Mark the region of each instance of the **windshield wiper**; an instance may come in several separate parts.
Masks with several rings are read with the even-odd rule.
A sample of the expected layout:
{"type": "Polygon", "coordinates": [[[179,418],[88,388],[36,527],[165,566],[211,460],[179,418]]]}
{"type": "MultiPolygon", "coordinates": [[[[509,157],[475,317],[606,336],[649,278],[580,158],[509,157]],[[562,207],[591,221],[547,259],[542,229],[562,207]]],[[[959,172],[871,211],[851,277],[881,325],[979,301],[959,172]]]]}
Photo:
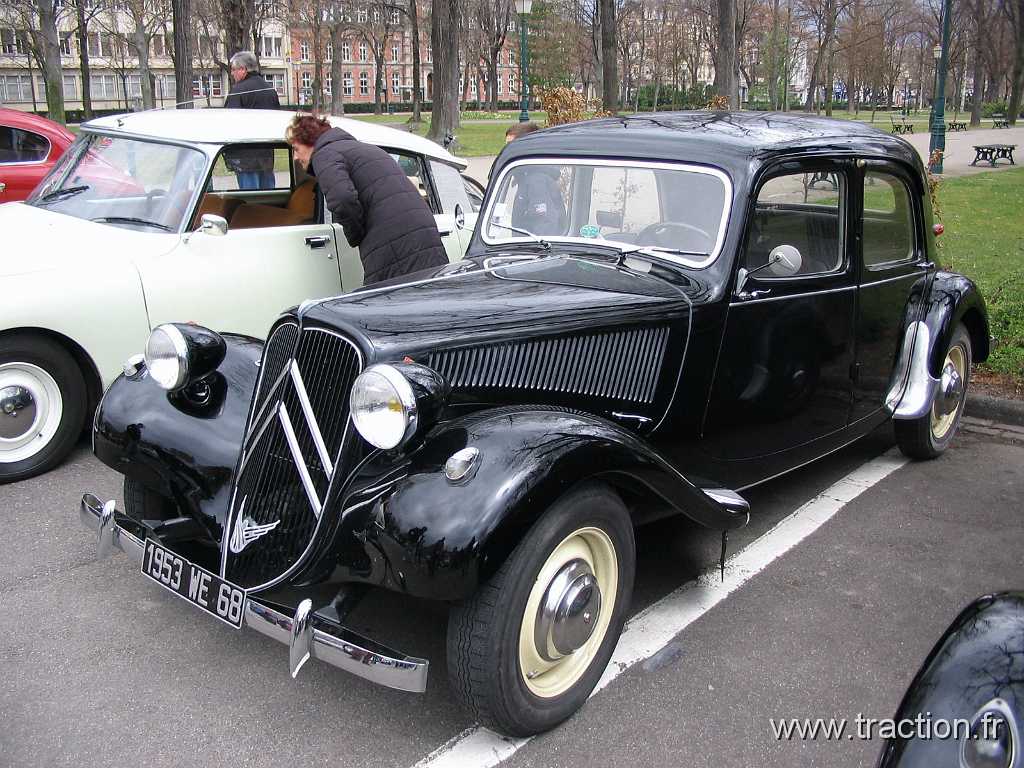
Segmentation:
{"type": "Polygon", "coordinates": [[[533,239],[534,242],[542,247],[546,251],[550,250],[551,246],[549,242],[538,236],[524,229],[491,221],[489,226],[493,226],[517,233],[525,235],[533,239]]]}
{"type": "Polygon", "coordinates": [[[652,256],[662,253],[666,253],[676,255],[702,258],[706,258],[711,254],[704,252],[692,251],[681,249],[653,246],[639,246],[629,249],[622,249],[619,254],[617,263],[621,264],[627,256],[636,253],[641,253],[645,255],[652,256]]]}
{"type": "Polygon", "coordinates": [[[39,198],[39,202],[48,202],[81,193],[91,188],[89,185],[79,185],[56,190],[46,194],[39,198]]]}
{"type": "Polygon", "coordinates": [[[138,224],[158,228],[169,232],[174,230],[170,227],[158,222],[149,221],[140,218],[111,216],[100,217],[92,218],[91,221],[107,223],[123,223],[138,224]]]}

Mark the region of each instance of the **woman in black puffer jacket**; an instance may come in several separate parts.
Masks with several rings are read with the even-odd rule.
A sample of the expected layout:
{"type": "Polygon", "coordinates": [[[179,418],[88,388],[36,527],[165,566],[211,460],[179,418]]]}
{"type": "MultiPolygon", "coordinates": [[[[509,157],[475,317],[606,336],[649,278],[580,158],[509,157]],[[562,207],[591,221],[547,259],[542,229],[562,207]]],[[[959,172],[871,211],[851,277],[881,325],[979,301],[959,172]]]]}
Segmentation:
{"type": "Polygon", "coordinates": [[[342,129],[334,128],[323,118],[300,114],[292,121],[287,134],[295,159],[316,178],[335,221],[342,225],[349,245],[358,247],[364,270],[364,285],[403,276],[420,270],[446,265],[448,261],[433,214],[419,192],[389,154],[377,146],[358,141],[342,129]]]}

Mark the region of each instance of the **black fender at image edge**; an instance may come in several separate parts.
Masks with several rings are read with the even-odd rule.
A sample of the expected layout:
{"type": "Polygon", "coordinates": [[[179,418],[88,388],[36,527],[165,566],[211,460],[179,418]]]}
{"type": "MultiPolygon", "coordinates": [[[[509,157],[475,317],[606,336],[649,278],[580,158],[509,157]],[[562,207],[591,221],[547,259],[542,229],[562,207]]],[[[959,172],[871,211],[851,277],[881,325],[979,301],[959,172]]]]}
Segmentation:
{"type": "Polygon", "coordinates": [[[990,347],[987,314],[984,299],[973,282],[962,275],[939,271],[935,275],[929,290],[923,320],[930,332],[929,371],[936,379],[940,376],[947,348],[958,323],[963,323],[971,337],[973,362],[978,363],[987,359],[990,347]]]}

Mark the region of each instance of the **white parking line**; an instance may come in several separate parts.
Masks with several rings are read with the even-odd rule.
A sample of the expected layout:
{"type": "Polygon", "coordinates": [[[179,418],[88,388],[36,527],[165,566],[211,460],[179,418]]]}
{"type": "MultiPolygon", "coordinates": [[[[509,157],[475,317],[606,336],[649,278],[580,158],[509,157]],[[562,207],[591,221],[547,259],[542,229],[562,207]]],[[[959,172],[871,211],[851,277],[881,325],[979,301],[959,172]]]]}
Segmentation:
{"type": "MultiPolygon", "coordinates": [[[[848,474],[782,520],[771,529],[728,560],[723,582],[717,565],[650,606],[629,620],[606,670],[591,695],[595,695],[631,666],[652,656],[668,644],[674,637],[775,560],[814,532],[857,496],[906,464],[907,460],[893,449],[848,474]]],[[[506,738],[484,727],[474,725],[417,763],[415,768],[491,768],[510,757],[531,740],[506,738]]]]}

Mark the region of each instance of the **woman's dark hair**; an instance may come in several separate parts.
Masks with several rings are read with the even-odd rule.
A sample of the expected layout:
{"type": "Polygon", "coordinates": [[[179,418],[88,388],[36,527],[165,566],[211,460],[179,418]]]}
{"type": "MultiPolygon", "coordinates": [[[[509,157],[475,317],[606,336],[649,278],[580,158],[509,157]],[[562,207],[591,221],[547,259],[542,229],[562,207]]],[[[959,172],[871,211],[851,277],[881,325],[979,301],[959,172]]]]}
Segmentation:
{"type": "Polygon", "coordinates": [[[332,127],[325,118],[313,115],[296,114],[287,128],[285,137],[289,142],[302,144],[308,146],[314,146],[317,140],[321,135],[332,127]]]}

